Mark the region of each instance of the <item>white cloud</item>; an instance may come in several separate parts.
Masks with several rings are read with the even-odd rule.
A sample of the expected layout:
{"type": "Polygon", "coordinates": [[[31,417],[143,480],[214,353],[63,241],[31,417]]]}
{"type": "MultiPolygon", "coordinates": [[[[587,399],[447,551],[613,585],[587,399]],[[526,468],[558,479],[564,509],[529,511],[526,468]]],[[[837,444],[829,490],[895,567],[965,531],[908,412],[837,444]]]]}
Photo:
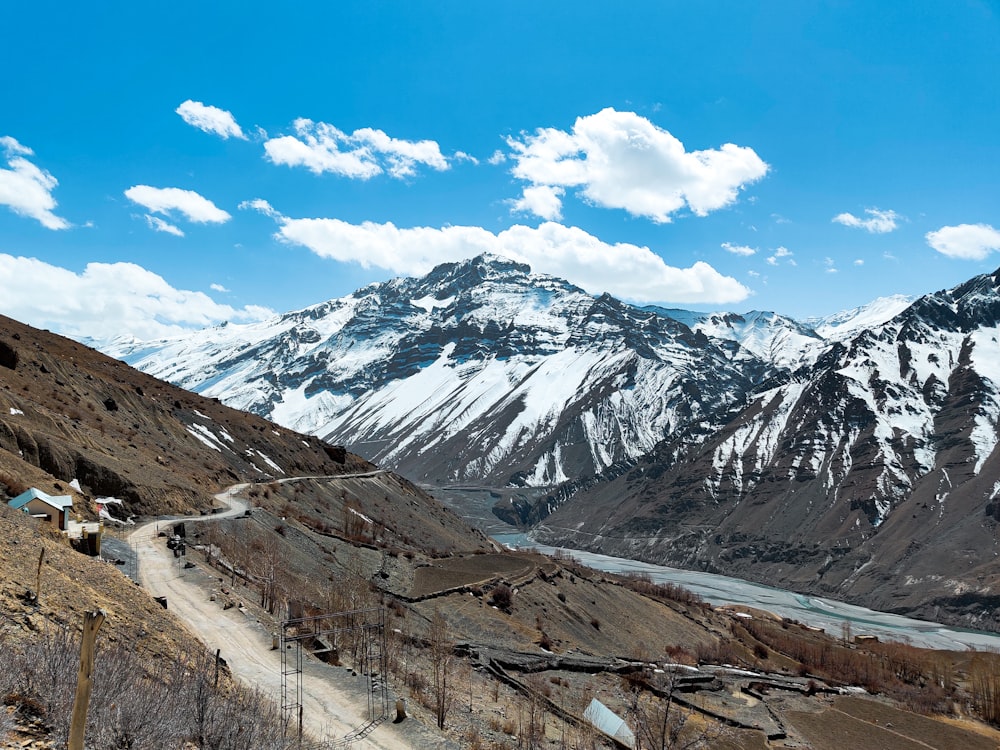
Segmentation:
{"type": "Polygon", "coordinates": [[[155,231],[167,233],[180,237],[185,237],[184,232],[176,226],[158,217],[147,214],[145,216],[148,225],[155,231]]]}
{"type": "Polygon", "coordinates": [[[222,285],[217,283],[210,284],[210,288],[214,291],[221,293],[228,293],[231,291],[222,285]]]}
{"type": "Polygon", "coordinates": [[[859,267],[864,265],[865,261],[862,259],[855,259],[853,262],[854,265],[859,267]]]}
{"type": "Polygon", "coordinates": [[[197,223],[224,223],[231,218],[229,213],[220,209],[210,200],[193,191],[176,188],[158,188],[145,185],[139,185],[128,188],[124,193],[127,198],[154,213],[169,215],[175,211],[181,213],[190,221],[197,223]]]}
{"type": "Polygon", "coordinates": [[[285,217],[272,207],[267,200],[259,198],[242,201],[237,207],[242,210],[254,210],[276,220],[283,220],[285,217]]]}
{"type": "Polygon", "coordinates": [[[751,256],[756,254],[757,250],[748,246],[738,245],[734,245],[728,242],[725,242],[720,245],[723,249],[730,253],[743,256],[751,256]]]}
{"type": "Polygon", "coordinates": [[[770,265],[777,266],[781,259],[785,259],[786,264],[794,266],[797,265],[792,257],[793,253],[785,247],[781,246],[773,251],[772,255],[766,258],[766,262],[770,265]]]}
{"type": "Polygon", "coordinates": [[[471,163],[474,165],[479,165],[479,159],[465,152],[461,151],[456,151],[452,157],[457,161],[466,161],[471,163]]]}
{"type": "Polygon", "coordinates": [[[0,150],[3,154],[9,169],[0,169],[0,205],[5,205],[18,215],[34,219],[48,229],[57,230],[69,228],[72,224],[52,212],[58,204],[53,197],[52,192],[59,182],[49,172],[38,167],[26,158],[33,155],[33,151],[10,136],[2,136],[0,140],[0,150]]]}
{"type": "Polygon", "coordinates": [[[492,165],[498,165],[504,163],[506,160],[506,156],[502,150],[498,149],[489,157],[488,162],[492,165]]]}
{"type": "Polygon", "coordinates": [[[760,273],[756,271],[752,270],[750,270],[747,272],[750,277],[754,278],[758,278],[760,277],[760,273]]]}
{"type": "Polygon", "coordinates": [[[878,234],[891,232],[898,227],[898,220],[902,218],[895,211],[872,208],[864,210],[869,218],[863,219],[846,212],[835,216],[832,221],[850,227],[863,229],[869,232],[878,234]]]}
{"type": "Polygon", "coordinates": [[[926,233],[925,237],[929,245],[937,251],[949,257],[973,260],[983,260],[995,251],[1000,251],[1000,231],[987,224],[963,224],[955,226],[945,226],[938,230],[926,233]]]}
{"type": "Polygon", "coordinates": [[[78,338],[109,339],[117,335],[130,334],[142,339],[161,337],[230,320],[243,321],[263,320],[274,312],[256,305],[238,308],[217,304],[205,293],[175,289],[157,274],[133,263],[90,263],[79,273],[32,258],[0,254],[0,285],[6,290],[0,297],[0,309],[5,314],[37,327],[47,328],[78,338]]]}
{"type": "Polygon", "coordinates": [[[513,211],[520,213],[529,213],[547,220],[561,219],[561,197],[565,192],[563,188],[543,185],[524,187],[522,198],[509,201],[513,211]]]}
{"type": "Polygon", "coordinates": [[[436,142],[431,140],[409,141],[390,137],[382,130],[363,128],[348,134],[327,123],[316,123],[307,119],[297,119],[293,125],[295,134],[272,138],[263,143],[267,158],[275,164],[305,167],[317,174],[328,172],[347,177],[366,180],[385,172],[398,179],[414,175],[419,164],[439,171],[448,169],[449,165],[436,142]]]}
{"type": "Polygon", "coordinates": [[[578,118],[571,133],[548,127],[508,140],[514,162],[512,175],[534,186],[578,188],[585,199],[598,206],[623,209],[635,216],[647,217],[658,223],[671,222],[671,215],[686,207],[699,216],[732,204],[742,187],[763,177],[769,166],[750,148],[727,144],[718,149],[688,152],[676,137],[633,112],[621,112],[608,108],[593,115],[578,118]]]}
{"type": "Polygon", "coordinates": [[[835,266],[835,262],[831,257],[826,257],[824,260],[825,272],[833,274],[839,272],[835,266]]]}
{"type": "Polygon", "coordinates": [[[246,136],[230,112],[201,102],[186,100],[175,110],[186,123],[208,133],[213,133],[225,139],[232,137],[247,140],[246,136]]]}
{"type": "Polygon", "coordinates": [[[640,302],[729,303],[743,301],[751,291],[731,277],[724,276],[707,263],[699,262],[685,269],[670,266],[648,248],[624,243],[608,244],[578,228],[547,222],[536,228],[516,225],[496,234],[480,227],[464,226],[399,228],[390,223],[381,224],[370,222],[357,225],[330,218],[286,219],[282,220],[276,236],[283,241],[304,246],[320,256],[347,263],[355,262],[366,268],[377,267],[403,274],[420,275],[443,262],[453,262],[484,253],[492,253],[528,263],[534,270],[562,277],[593,293],[608,292],[616,296],[640,302]]]}

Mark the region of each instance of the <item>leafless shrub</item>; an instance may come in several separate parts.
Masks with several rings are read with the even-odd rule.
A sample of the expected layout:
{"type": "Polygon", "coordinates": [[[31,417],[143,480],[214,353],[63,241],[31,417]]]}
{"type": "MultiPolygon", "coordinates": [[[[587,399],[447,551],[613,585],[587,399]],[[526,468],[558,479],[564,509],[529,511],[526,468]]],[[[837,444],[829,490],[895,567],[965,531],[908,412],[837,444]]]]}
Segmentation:
{"type": "Polygon", "coordinates": [[[668,582],[660,583],[653,582],[649,574],[629,574],[624,580],[627,587],[636,592],[650,597],[667,599],[690,606],[701,606],[705,604],[703,599],[693,592],[679,585],[668,582]]]}
{"type": "Polygon", "coordinates": [[[628,675],[623,681],[623,687],[627,695],[626,715],[630,718],[636,737],[636,747],[652,750],[692,750],[716,747],[730,734],[724,725],[714,722],[689,722],[690,713],[676,704],[673,699],[677,688],[677,673],[657,674],[646,672],[628,675]]]}
{"type": "MultiPolygon", "coordinates": [[[[192,742],[202,750],[283,750],[289,746],[282,738],[280,716],[275,705],[256,692],[228,684],[225,690],[215,688],[215,658],[207,654],[156,660],[151,664],[128,647],[99,645],[95,658],[95,671],[86,734],[89,746],[119,750],[173,750],[192,742]]],[[[20,638],[16,644],[10,636],[0,642],[0,697],[20,712],[38,714],[58,742],[66,740],[75,692],[79,650],[79,640],[61,629],[20,638]]],[[[11,728],[13,717],[5,711],[0,712],[0,739],[11,728]]]]}
{"type": "Polygon", "coordinates": [[[1000,672],[995,655],[990,654],[976,657],[972,662],[970,673],[970,685],[972,708],[983,720],[995,726],[1000,725],[1000,672]]]}
{"type": "Polygon", "coordinates": [[[508,610],[511,606],[513,598],[513,593],[510,587],[505,584],[500,584],[492,591],[490,600],[492,604],[502,610],[508,610]]]}

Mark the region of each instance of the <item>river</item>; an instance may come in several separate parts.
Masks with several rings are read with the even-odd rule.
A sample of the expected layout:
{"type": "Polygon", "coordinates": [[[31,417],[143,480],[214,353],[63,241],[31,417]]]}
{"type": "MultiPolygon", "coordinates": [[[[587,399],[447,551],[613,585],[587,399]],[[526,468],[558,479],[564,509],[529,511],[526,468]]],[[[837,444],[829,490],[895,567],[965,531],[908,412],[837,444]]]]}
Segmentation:
{"type": "Polygon", "coordinates": [[[900,641],[923,647],[947,650],[964,650],[968,649],[1000,651],[1000,634],[953,628],[940,624],[868,609],[821,597],[804,595],[727,576],[681,569],[572,549],[553,547],[537,543],[524,533],[494,533],[493,538],[500,543],[515,548],[531,548],[547,554],[560,553],[571,557],[592,568],[612,573],[648,575],[654,582],[680,584],[714,605],[734,604],[750,606],[813,626],[822,628],[832,635],[840,636],[845,622],[849,623],[854,635],[873,635],[884,641],[900,641]]]}

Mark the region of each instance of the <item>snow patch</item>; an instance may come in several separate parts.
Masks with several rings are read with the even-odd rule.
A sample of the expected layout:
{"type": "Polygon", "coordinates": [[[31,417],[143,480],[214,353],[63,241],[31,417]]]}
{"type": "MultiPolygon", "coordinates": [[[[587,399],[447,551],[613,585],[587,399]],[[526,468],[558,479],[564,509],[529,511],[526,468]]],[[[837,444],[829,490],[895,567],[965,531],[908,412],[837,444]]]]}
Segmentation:
{"type": "Polygon", "coordinates": [[[429,295],[419,299],[411,299],[409,304],[424,310],[429,313],[439,308],[446,308],[452,305],[457,297],[452,296],[446,299],[437,299],[429,295]]]}
{"type": "Polygon", "coordinates": [[[194,424],[186,427],[186,430],[193,436],[208,447],[218,451],[221,453],[223,446],[217,437],[210,431],[202,425],[194,424]]]}

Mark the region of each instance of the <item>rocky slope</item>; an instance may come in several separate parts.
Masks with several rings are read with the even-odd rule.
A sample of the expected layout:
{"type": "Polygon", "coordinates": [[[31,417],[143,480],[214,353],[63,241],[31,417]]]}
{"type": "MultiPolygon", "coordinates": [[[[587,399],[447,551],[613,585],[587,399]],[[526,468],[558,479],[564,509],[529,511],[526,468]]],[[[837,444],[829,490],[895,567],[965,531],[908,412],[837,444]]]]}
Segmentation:
{"type": "Polygon", "coordinates": [[[796,589],[852,599],[876,608],[949,618],[969,625],[998,627],[994,609],[999,589],[1000,454],[996,451],[1000,406],[1000,271],[921,298],[885,323],[829,347],[814,363],[762,386],[743,409],[718,430],[683,430],[636,463],[620,465],[614,473],[569,487],[532,510],[536,519],[553,509],[540,532],[546,541],[736,574],[796,589]]]}
{"type": "Polygon", "coordinates": [[[29,484],[52,494],[74,494],[83,501],[75,509],[85,515],[93,513],[92,499],[104,495],[124,500],[123,513],[134,516],[187,511],[212,505],[212,495],[231,484],[306,474],[340,474],[374,469],[366,460],[317,439],[294,432],[155,379],[91,349],[61,337],[0,316],[0,465],[9,493],[29,484]]]}

